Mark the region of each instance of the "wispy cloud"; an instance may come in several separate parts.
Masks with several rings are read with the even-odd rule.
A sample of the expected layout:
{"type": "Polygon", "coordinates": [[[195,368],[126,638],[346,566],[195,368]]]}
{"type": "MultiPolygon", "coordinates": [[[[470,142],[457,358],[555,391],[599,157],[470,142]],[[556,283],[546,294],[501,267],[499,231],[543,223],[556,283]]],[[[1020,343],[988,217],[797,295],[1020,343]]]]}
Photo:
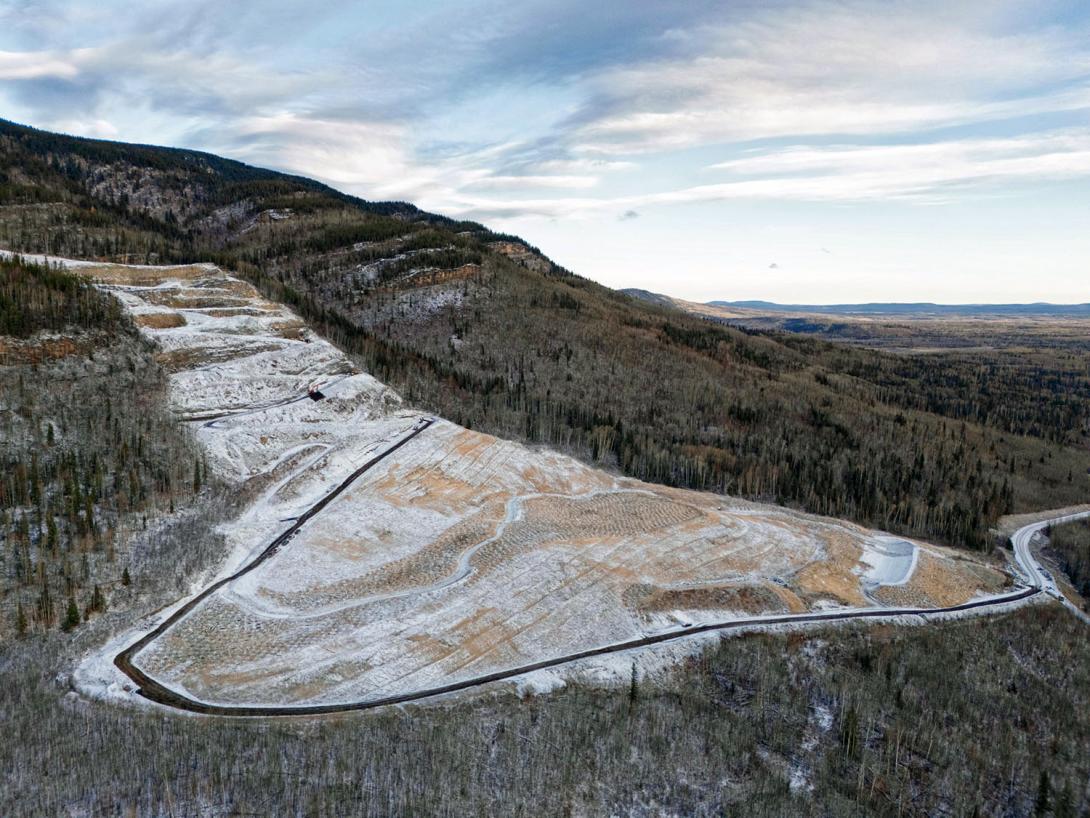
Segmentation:
{"type": "Polygon", "coordinates": [[[523,175],[493,175],[485,176],[472,183],[474,187],[515,190],[542,187],[568,189],[578,189],[591,188],[598,184],[599,177],[591,175],[565,175],[561,174],[545,175],[527,174],[523,175]]]}
{"type": "Polygon", "coordinates": [[[998,190],[1011,183],[1037,182],[1090,177],[1090,131],[1068,130],[1013,139],[970,139],[913,145],[867,145],[794,146],[719,163],[710,169],[730,175],[730,180],[616,197],[525,198],[513,203],[469,196],[451,204],[456,211],[478,218],[539,216],[552,219],[562,215],[583,216],[651,206],[751,199],[860,202],[870,200],[908,199],[932,204],[971,190],[998,190]]]}
{"type": "Polygon", "coordinates": [[[79,68],[70,60],[45,52],[22,52],[0,51],[0,80],[28,80],[48,77],[68,79],[79,75],[79,68]]]}
{"type": "Polygon", "coordinates": [[[816,3],[785,11],[780,7],[744,21],[692,31],[689,53],[608,70],[592,79],[593,94],[568,123],[573,150],[605,154],[626,154],[682,148],[696,145],[809,135],[886,134],[1023,115],[1028,112],[1090,105],[1090,47],[1085,32],[1055,27],[1016,33],[989,30],[989,17],[951,20],[932,4],[816,3]],[[1074,91],[1062,86],[1074,82],[1074,91]]]}
{"type": "MultiPolygon", "coordinates": [[[[13,8],[6,13],[14,28],[51,48],[0,52],[0,83],[40,124],[85,123],[100,133],[126,134],[125,109],[190,120],[179,132],[200,145],[313,175],[367,195],[413,195],[465,213],[533,212],[541,202],[536,190],[577,192],[630,178],[645,156],[663,157],[700,147],[852,136],[903,143],[905,136],[945,126],[980,127],[1003,119],[1090,109],[1090,42],[1086,24],[1025,26],[1010,22],[1017,3],[969,3],[954,9],[931,0],[890,5],[860,0],[742,5],[687,4],[684,10],[641,7],[582,11],[575,27],[576,3],[474,1],[464,8],[386,10],[397,25],[373,25],[340,3],[304,16],[296,2],[239,3],[229,26],[212,0],[143,6],[119,24],[115,13],[73,0],[57,4],[56,15],[81,23],[89,33],[80,44],[13,8]],[[502,99],[550,100],[525,124],[517,114],[508,125],[514,139],[490,141],[457,115],[459,102],[498,88],[522,88],[500,98],[489,113],[494,122],[502,121],[502,99]],[[321,60],[292,46],[292,37],[328,46],[321,60]],[[570,101],[548,116],[557,99],[570,101]]],[[[602,192],[601,208],[749,195],[830,199],[911,194],[956,182],[1065,173],[1054,137],[1016,136],[996,142],[936,142],[932,148],[772,150],[719,164],[732,175],[747,175],[721,184],[667,187],[668,179],[648,180],[639,194],[602,192]],[[814,162],[851,162],[836,173],[821,174],[814,162]],[[781,179],[786,163],[810,163],[796,177],[781,179]],[[902,171],[862,166],[867,162],[905,162],[902,171]]],[[[1080,152],[1063,149],[1070,174],[1082,175],[1080,152]]]]}
{"type": "Polygon", "coordinates": [[[736,195],[740,189],[746,195],[833,200],[914,197],[938,198],[955,190],[1014,182],[1052,180],[1090,176],[1090,131],[1079,129],[1002,139],[969,139],[906,145],[868,145],[796,146],[712,165],[713,169],[727,172],[738,180],[693,188],[688,192],[698,195],[736,195]]]}
{"type": "Polygon", "coordinates": [[[890,202],[905,205],[964,202],[969,197],[1090,176],[1090,9],[1068,0],[1042,0],[1030,7],[1020,0],[910,0],[893,4],[870,0],[756,0],[586,5],[578,0],[464,0],[451,4],[379,0],[364,7],[346,0],[306,5],[296,0],[164,0],[131,6],[104,0],[13,0],[0,6],[0,114],[68,132],[201,148],[314,177],[363,197],[404,199],[453,215],[537,225],[600,218],[616,228],[640,214],[640,228],[625,239],[638,243],[664,208],[734,202],[890,202]]]}
{"type": "Polygon", "coordinates": [[[443,166],[418,166],[411,154],[406,126],[395,123],[327,119],[289,114],[251,116],[195,134],[198,139],[218,151],[257,165],[273,165],[292,172],[317,178],[341,189],[379,199],[393,199],[445,194],[453,185],[469,182],[465,177],[445,178],[443,166]]]}

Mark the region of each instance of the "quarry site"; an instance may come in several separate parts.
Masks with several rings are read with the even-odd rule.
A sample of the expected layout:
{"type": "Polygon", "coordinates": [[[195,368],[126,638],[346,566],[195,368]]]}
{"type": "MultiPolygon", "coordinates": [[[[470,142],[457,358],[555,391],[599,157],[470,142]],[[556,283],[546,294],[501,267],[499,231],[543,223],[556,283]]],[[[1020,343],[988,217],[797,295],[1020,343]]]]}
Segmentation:
{"type": "Polygon", "coordinates": [[[308,329],[292,312],[211,265],[159,268],[85,264],[78,269],[122,301],[170,373],[172,410],[193,429],[211,471],[245,497],[243,513],[223,528],[230,549],[216,581],[87,658],[75,676],[81,693],[112,699],[136,699],[135,676],[187,701],[225,707],[328,707],[369,702],[481,680],[538,663],[554,662],[556,679],[570,671],[559,659],[647,638],[680,637],[733,621],[851,611],[948,608],[1012,594],[1013,577],[980,557],[786,509],[712,494],[646,484],[582,464],[562,454],[503,441],[418,412],[308,329]]]}

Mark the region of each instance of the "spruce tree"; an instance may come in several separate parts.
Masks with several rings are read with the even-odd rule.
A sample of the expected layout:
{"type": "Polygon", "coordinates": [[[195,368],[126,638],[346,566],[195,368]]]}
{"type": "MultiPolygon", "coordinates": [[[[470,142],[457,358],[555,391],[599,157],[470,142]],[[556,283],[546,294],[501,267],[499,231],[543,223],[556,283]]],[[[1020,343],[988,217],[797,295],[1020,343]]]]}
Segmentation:
{"type": "Polygon", "coordinates": [[[93,536],[96,532],[96,524],[94,514],[93,502],[90,494],[84,496],[84,511],[86,523],[86,530],[93,536]]]}
{"type": "Polygon", "coordinates": [[[16,631],[18,636],[22,636],[25,635],[27,628],[27,618],[21,602],[17,603],[16,620],[16,631]]]}
{"type": "Polygon", "coordinates": [[[63,630],[68,631],[80,624],[80,615],[74,597],[70,596],[68,602],[67,610],[62,624],[63,630]]]}
{"type": "Polygon", "coordinates": [[[1073,792],[1069,781],[1056,797],[1053,813],[1056,818],[1075,818],[1076,813],[1073,792]]]}
{"type": "Polygon", "coordinates": [[[1049,776],[1047,770],[1042,770],[1040,774],[1038,790],[1035,802],[1034,815],[1044,815],[1049,811],[1050,803],[1050,785],[1049,776]]]}
{"type": "Polygon", "coordinates": [[[47,578],[45,572],[45,567],[44,563],[39,563],[40,590],[37,602],[37,618],[45,627],[49,627],[53,621],[53,608],[50,590],[47,578]]]}

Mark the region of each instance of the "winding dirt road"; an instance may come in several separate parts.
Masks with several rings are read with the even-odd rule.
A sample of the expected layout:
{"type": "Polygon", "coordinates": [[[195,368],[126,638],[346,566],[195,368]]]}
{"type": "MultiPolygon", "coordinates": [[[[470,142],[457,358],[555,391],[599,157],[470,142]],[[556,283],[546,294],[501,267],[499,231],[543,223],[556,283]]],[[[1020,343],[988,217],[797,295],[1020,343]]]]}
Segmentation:
{"type": "Polygon", "coordinates": [[[1044,593],[1063,599],[1049,575],[1031,555],[1030,542],[1034,534],[1051,524],[1090,516],[1087,512],[1024,526],[1013,535],[1014,557],[1027,584],[1009,593],[941,608],[867,608],[814,613],[762,616],[689,626],[522,665],[449,684],[356,702],[315,705],[255,706],[211,704],[192,699],[164,685],[140,669],[133,661],[137,654],[220,588],[251,571],[277,553],[305,524],[372,467],[426,430],[435,420],[423,418],[407,435],[365,463],[303,514],[252,561],[237,572],[214,583],[181,607],[151,631],[117,655],[113,663],[139,686],[138,693],[151,701],[181,710],[208,715],[235,717],[282,717],[320,715],[363,710],[411,702],[474,688],[582,660],[659,644],[713,631],[742,630],[769,626],[874,619],[889,619],[907,616],[929,619],[966,611],[998,608],[1044,593]]]}

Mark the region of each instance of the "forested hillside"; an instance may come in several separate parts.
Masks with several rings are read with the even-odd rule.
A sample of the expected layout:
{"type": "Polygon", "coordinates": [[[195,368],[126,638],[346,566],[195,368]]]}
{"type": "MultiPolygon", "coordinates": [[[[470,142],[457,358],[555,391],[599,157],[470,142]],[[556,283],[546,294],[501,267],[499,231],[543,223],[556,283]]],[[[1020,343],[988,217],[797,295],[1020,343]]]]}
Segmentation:
{"type": "Polygon", "coordinates": [[[1059,566],[1069,578],[1075,590],[1085,599],[1090,600],[1090,522],[1084,519],[1056,526],[1052,526],[1049,531],[1050,548],[1056,554],[1059,566]]]}
{"type": "MultiPolygon", "coordinates": [[[[1056,606],[1036,606],[1005,616],[926,628],[883,626],[789,634],[761,634],[726,640],[666,676],[648,679],[637,671],[631,684],[605,689],[574,684],[548,695],[519,698],[513,692],[316,722],[173,718],[94,703],[59,704],[55,669],[80,639],[104,638],[101,618],[70,634],[17,642],[0,655],[0,705],[8,739],[0,747],[0,812],[6,815],[281,815],[321,817],[411,815],[663,815],[757,817],[1049,816],[1079,818],[1090,805],[1084,788],[1089,772],[1090,711],[1084,706],[1090,667],[1085,625],[1056,606]]],[[[195,543],[193,532],[176,535],[178,551],[195,543]]]]}
{"type": "Polygon", "coordinates": [[[987,545],[987,530],[998,516],[1008,511],[1068,504],[1087,498],[1087,361],[1074,361],[1028,378],[1022,369],[937,356],[924,362],[782,334],[755,334],[706,322],[669,308],[636,301],[559,268],[527,244],[482,227],[427,214],[406,203],[364,203],[315,183],[193,152],[78,140],[5,124],[0,125],[0,246],[22,251],[150,263],[210,260],[244,275],[273,297],[286,301],[412,401],[476,429],[556,446],[644,479],[771,500],[937,540],[979,547],[987,545]]]}
{"type": "MultiPolygon", "coordinates": [[[[1003,617],[924,628],[883,626],[725,639],[668,674],[647,679],[635,665],[620,688],[570,686],[543,696],[495,690],[480,697],[308,723],[167,718],[69,695],[68,673],[80,655],[176,600],[225,550],[214,529],[226,506],[183,430],[167,412],[165,374],[113,301],[65,271],[6,260],[0,266],[3,330],[0,334],[0,703],[7,739],[0,748],[0,815],[279,815],[502,814],[506,815],[655,814],[766,816],[1082,815],[1087,809],[1090,662],[1083,624],[1055,606],[1032,606],[1003,617]]],[[[376,372],[416,400],[472,426],[554,444],[653,479],[770,497],[973,545],[999,508],[1056,505],[1085,496],[1085,421],[1071,395],[1080,382],[1042,372],[1042,384],[969,367],[905,369],[903,359],[779,335],[752,335],[643,305],[558,269],[520,243],[397,205],[363,205],[308,183],[189,153],[87,143],[3,126],[0,141],[0,245],[22,250],[152,261],[213,259],[243,271],[268,291],[287,299],[376,372]]]]}
{"type": "Polygon", "coordinates": [[[62,270],[39,265],[27,265],[14,260],[0,260],[0,336],[25,338],[39,331],[62,331],[69,328],[96,329],[115,332],[121,328],[121,305],[112,298],[105,298],[86,281],[62,270]]]}
{"type": "Polygon", "coordinates": [[[59,627],[70,629],[107,608],[113,595],[144,579],[126,553],[134,530],[145,529],[149,518],[170,511],[202,489],[203,469],[186,435],[165,409],[165,375],[154,361],[152,350],[123,316],[117,302],[73,274],[43,266],[0,260],[0,301],[15,305],[0,337],[0,638],[59,627]],[[4,335],[27,336],[22,342],[4,335]],[[47,330],[61,335],[34,335],[47,330]]]}

